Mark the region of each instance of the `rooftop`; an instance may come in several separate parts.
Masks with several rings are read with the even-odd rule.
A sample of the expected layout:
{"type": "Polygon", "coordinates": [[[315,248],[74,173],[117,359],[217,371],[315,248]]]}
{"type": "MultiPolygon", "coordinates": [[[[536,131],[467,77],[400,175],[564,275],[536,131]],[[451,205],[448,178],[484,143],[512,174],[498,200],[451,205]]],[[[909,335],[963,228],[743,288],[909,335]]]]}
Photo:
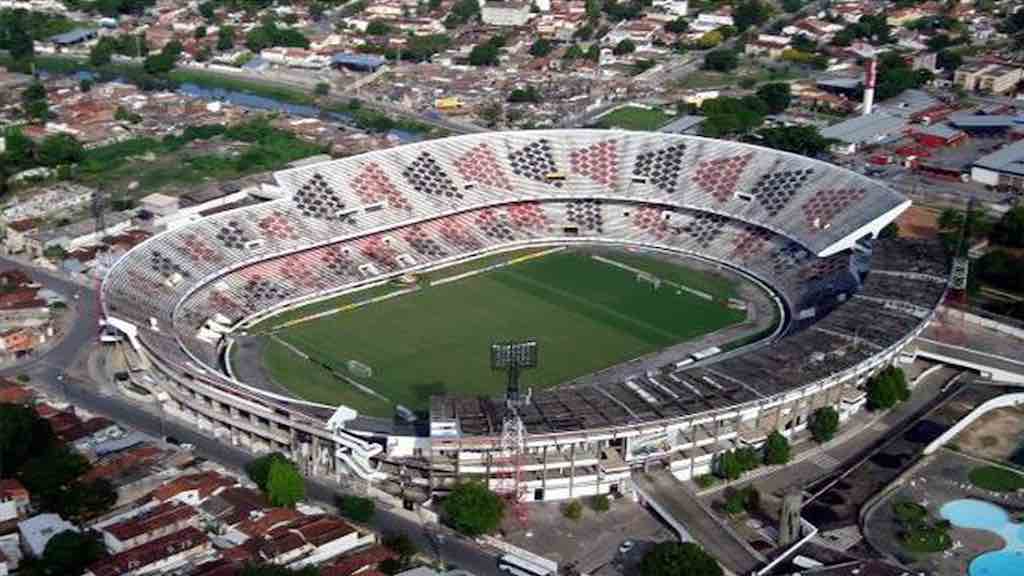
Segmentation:
{"type": "Polygon", "coordinates": [[[877,112],[869,115],[859,116],[849,119],[821,130],[821,136],[828,138],[836,139],[851,144],[862,144],[879,142],[901,132],[909,123],[906,119],[884,113],[877,112]]]}
{"type": "Polygon", "coordinates": [[[980,158],[975,162],[975,166],[997,171],[1010,173],[1020,175],[1024,175],[1024,140],[1006,146],[999,150],[980,158]]]}

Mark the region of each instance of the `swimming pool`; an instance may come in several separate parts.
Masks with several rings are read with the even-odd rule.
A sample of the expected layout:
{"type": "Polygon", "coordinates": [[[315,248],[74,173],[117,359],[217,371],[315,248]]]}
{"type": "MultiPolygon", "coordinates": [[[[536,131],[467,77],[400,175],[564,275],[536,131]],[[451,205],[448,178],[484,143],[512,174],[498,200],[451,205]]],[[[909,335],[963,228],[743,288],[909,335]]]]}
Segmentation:
{"type": "Polygon", "coordinates": [[[1004,540],[1005,546],[1000,550],[982,554],[971,561],[968,572],[970,576],[1014,576],[1024,574],[1024,525],[1012,522],[1003,507],[985,501],[970,499],[960,499],[946,503],[940,510],[940,515],[958,527],[985,530],[995,533],[1004,540]]]}

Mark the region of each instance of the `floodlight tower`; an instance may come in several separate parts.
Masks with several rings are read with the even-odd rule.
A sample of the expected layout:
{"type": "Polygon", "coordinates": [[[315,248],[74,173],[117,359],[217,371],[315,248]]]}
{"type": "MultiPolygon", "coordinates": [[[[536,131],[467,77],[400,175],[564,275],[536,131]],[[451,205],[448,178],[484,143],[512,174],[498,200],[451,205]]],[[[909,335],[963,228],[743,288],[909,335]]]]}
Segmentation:
{"type": "MultiPolygon", "coordinates": [[[[104,323],[104,313],[102,297],[102,282],[109,264],[106,251],[98,249],[95,259],[96,264],[94,268],[97,314],[97,339],[102,332],[104,323]]],[[[106,200],[103,188],[97,188],[92,195],[90,209],[93,217],[96,236],[96,241],[101,244],[106,231],[106,222],[105,218],[106,200]]]]}
{"type": "Polygon", "coordinates": [[[527,519],[526,510],[522,503],[522,460],[524,452],[524,443],[525,428],[519,412],[519,408],[529,403],[529,395],[524,396],[521,392],[519,378],[521,370],[537,367],[537,343],[534,339],[529,341],[496,343],[491,345],[491,370],[507,372],[507,382],[505,400],[505,410],[502,423],[502,433],[499,447],[501,456],[499,466],[511,469],[507,479],[504,472],[500,473],[497,485],[499,493],[503,495],[521,523],[525,524],[527,519]]]}

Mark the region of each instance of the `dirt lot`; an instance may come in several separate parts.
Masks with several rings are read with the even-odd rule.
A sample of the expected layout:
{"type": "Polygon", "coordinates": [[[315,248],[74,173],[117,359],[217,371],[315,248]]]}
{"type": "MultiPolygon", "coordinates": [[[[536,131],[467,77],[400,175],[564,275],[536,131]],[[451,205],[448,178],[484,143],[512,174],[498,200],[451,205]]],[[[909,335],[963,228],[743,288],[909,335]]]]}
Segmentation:
{"type": "Polygon", "coordinates": [[[900,234],[903,237],[914,238],[933,238],[937,235],[939,211],[933,209],[917,206],[912,206],[901,215],[897,221],[900,229],[900,234]]]}
{"type": "Polygon", "coordinates": [[[1024,439],[1024,409],[1018,407],[997,409],[984,415],[963,431],[953,441],[963,452],[988,459],[1011,462],[1021,448],[1021,444],[1024,439]]]}

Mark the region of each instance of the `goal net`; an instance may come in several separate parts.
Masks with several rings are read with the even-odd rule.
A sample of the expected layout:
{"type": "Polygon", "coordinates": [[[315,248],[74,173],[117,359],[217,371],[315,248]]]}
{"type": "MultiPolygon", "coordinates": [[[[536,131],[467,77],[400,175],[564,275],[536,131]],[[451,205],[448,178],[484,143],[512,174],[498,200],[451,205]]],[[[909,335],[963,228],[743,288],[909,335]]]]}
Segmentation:
{"type": "Polygon", "coordinates": [[[649,273],[645,272],[638,272],[636,276],[637,282],[649,284],[655,290],[661,287],[661,279],[649,273]]]}
{"type": "Polygon", "coordinates": [[[365,378],[370,378],[373,374],[372,368],[369,366],[356,360],[347,360],[346,367],[350,374],[356,377],[365,378]]]}

